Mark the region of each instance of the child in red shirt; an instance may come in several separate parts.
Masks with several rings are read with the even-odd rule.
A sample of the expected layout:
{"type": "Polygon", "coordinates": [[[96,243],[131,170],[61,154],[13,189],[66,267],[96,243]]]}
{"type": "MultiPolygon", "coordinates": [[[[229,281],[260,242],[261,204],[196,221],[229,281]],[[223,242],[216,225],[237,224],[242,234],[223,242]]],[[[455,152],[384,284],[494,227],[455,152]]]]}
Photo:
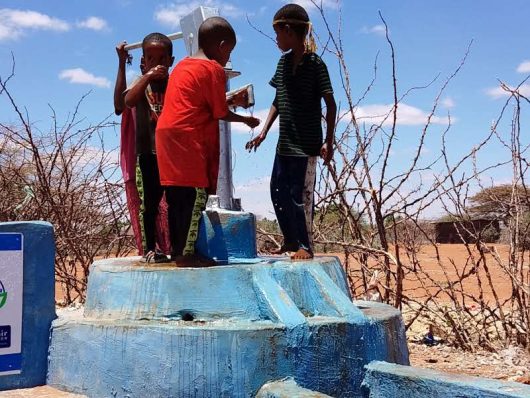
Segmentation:
{"type": "Polygon", "coordinates": [[[226,100],[226,75],[224,69],[236,44],[235,31],[225,19],[218,17],[213,17],[204,21],[199,28],[198,35],[199,50],[194,55],[179,62],[170,75],[167,88],[164,107],[158,122],[156,132],[156,148],[161,184],[166,190],[172,257],[179,265],[191,265],[200,260],[194,250],[201,214],[205,207],[208,194],[215,193],[219,166],[219,120],[244,123],[253,128],[259,125],[259,119],[238,115],[229,110],[226,100]]]}

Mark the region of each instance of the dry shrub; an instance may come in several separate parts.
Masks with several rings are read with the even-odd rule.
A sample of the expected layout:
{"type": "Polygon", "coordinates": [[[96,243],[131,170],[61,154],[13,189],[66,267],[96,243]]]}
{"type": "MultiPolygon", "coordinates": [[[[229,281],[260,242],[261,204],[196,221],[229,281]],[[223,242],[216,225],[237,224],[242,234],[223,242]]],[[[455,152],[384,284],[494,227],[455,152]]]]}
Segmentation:
{"type": "Polygon", "coordinates": [[[18,121],[15,125],[0,124],[0,221],[44,220],[50,222],[54,227],[56,246],[56,256],[55,263],[56,279],[64,293],[63,305],[84,301],[89,267],[96,257],[121,256],[131,251],[133,243],[128,233],[129,223],[120,176],[118,172],[116,150],[107,150],[103,143],[104,131],[114,128],[114,124],[107,119],[92,125],[79,116],[78,111],[84,97],[77,103],[74,110],[63,123],[59,123],[52,108],[51,129],[42,131],[31,123],[29,115],[22,112],[8,88],[8,83],[14,74],[15,65],[13,60],[13,71],[7,79],[0,79],[0,92],[6,99],[18,121]]]}
{"type": "MultiPolygon", "coordinates": [[[[404,89],[399,88],[395,46],[386,28],[388,88],[391,105],[386,113],[370,118],[359,119],[357,111],[379,82],[380,59],[375,57],[373,78],[359,98],[354,99],[351,79],[341,34],[342,16],[331,22],[320,1],[312,1],[320,15],[325,32],[318,32],[323,54],[336,60],[341,80],[333,83],[337,92],[340,85],[342,99],[338,110],[334,161],[327,167],[322,167],[317,185],[316,216],[314,222],[314,237],[318,248],[341,250],[353,297],[364,295],[371,277],[377,270],[380,274],[379,285],[384,301],[407,311],[407,329],[420,321],[443,330],[447,341],[470,351],[480,346],[493,350],[502,345],[517,344],[530,348],[530,272],[524,238],[527,234],[526,224],[519,221],[527,215],[526,181],[528,166],[528,144],[520,133],[521,113],[529,101],[515,88],[502,84],[508,97],[496,121],[470,149],[456,158],[448,143],[452,129],[451,115],[447,113],[447,124],[441,130],[432,124],[438,113],[440,100],[453,79],[464,66],[472,44],[468,45],[461,60],[443,80],[438,75],[430,83],[404,89]],[[510,170],[513,177],[505,196],[510,214],[506,221],[507,248],[501,253],[479,233],[471,228],[465,232],[472,237],[463,246],[462,258],[440,253],[440,246],[435,242],[433,226],[426,216],[433,207],[440,208],[456,220],[470,220],[476,210],[469,206],[472,192],[486,188],[489,175],[498,170],[510,170]],[[432,105],[427,113],[424,124],[417,129],[415,147],[407,162],[391,156],[401,136],[411,137],[410,131],[404,132],[398,122],[399,110],[419,90],[434,90],[432,105]],[[428,146],[434,160],[424,160],[425,142],[434,134],[440,143],[438,147],[428,146]],[[508,294],[502,294],[494,276],[509,283],[508,294]],[[492,159],[481,155],[486,147],[494,147],[498,158],[492,159]]],[[[381,22],[388,26],[380,13],[381,22]]]]}

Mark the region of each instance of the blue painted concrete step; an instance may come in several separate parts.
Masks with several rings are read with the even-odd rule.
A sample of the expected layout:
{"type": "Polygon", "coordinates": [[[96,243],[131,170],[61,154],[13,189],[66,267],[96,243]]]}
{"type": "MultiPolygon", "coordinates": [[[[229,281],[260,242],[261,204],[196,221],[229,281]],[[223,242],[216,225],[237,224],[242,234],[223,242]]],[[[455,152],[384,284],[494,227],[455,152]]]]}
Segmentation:
{"type": "Polygon", "coordinates": [[[307,316],[345,317],[352,320],[363,321],[363,315],[351,302],[340,262],[334,257],[319,257],[310,262],[293,262],[278,257],[269,259],[258,258],[241,260],[236,264],[205,268],[177,268],[173,265],[140,265],[137,258],[114,259],[97,261],[91,266],[85,310],[85,316],[100,319],[180,319],[184,316],[204,320],[226,319],[231,318],[254,320],[273,320],[290,326],[304,323],[307,316]]]}
{"type": "Polygon", "coordinates": [[[374,361],[368,365],[366,375],[362,385],[364,397],[369,398],[422,398],[426,397],[433,398],[530,398],[530,386],[519,383],[497,381],[497,380],[446,373],[433,370],[399,365],[384,362],[374,361]]]}
{"type": "Polygon", "coordinates": [[[48,385],[94,397],[130,397],[134,396],[173,397],[228,397],[233,398],[254,396],[262,384],[291,375],[301,387],[337,397],[354,397],[359,393],[365,365],[374,359],[409,364],[403,324],[399,311],[378,303],[351,302],[343,269],[336,257],[324,257],[305,262],[292,262],[284,258],[258,259],[210,268],[176,268],[168,266],[145,267],[137,265],[135,259],[108,260],[95,263],[91,269],[88,296],[84,312],[63,313],[53,324],[48,385]]]}

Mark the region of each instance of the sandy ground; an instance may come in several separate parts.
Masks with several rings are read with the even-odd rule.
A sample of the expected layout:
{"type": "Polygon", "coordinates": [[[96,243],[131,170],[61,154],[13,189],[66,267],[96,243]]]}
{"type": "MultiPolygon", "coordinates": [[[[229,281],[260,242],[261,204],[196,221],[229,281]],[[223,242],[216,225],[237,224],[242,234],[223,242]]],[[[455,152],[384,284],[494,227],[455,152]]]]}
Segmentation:
{"type": "Polygon", "coordinates": [[[82,395],[68,393],[57,390],[48,386],[35,387],[37,388],[15,390],[0,392],[0,397],[3,398],[87,398],[82,395]]]}
{"type": "MultiPolygon", "coordinates": [[[[407,271],[404,284],[404,294],[416,298],[423,298],[427,292],[433,293],[440,289],[436,284],[447,286],[449,282],[453,282],[459,279],[459,275],[469,273],[475,265],[470,259],[472,254],[477,262],[480,258],[477,249],[459,244],[439,244],[435,246],[429,245],[423,245],[419,251],[417,273],[407,271]],[[425,277],[426,273],[431,277],[432,281],[425,277]]],[[[467,294],[478,297],[481,290],[485,301],[493,303],[494,298],[492,288],[493,287],[500,301],[511,296],[511,282],[505,271],[492,254],[487,254],[484,262],[479,262],[478,272],[466,278],[461,285],[456,285],[456,289],[463,291],[467,294]],[[483,263],[486,264],[491,282],[489,281],[483,263]]],[[[350,274],[353,275],[354,286],[362,292],[359,276],[360,266],[354,262],[350,262],[350,274]]],[[[509,248],[505,245],[491,245],[490,247],[495,249],[503,263],[507,263],[509,248]]],[[[401,261],[412,270],[412,262],[401,250],[400,255],[401,261]]],[[[530,251],[525,254],[525,271],[528,276],[528,265],[530,261],[530,251]]],[[[343,262],[344,258],[342,253],[338,253],[337,255],[343,262]]],[[[383,282],[381,274],[378,281],[383,282]]]]}
{"type": "MultiPolygon", "coordinates": [[[[411,365],[448,372],[503,380],[516,381],[530,384],[530,352],[516,347],[510,347],[495,353],[484,351],[466,352],[444,344],[431,347],[417,342],[426,331],[428,327],[420,322],[413,325],[408,334],[411,365]]],[[[418,257],[422,272],[407,274],[404,283],[404,293],[421,301],[427,294],[438,291],[436,283],[447,287],[447,281],[457,281],[459,276],[470,271],[474,264],[469,259],[471,254],[479,258],[477,250],[457,244],[440,244],[436,246],[422,246],[418,257]],[[423,274],[428,274],[433,278],[434,282],[425,279],[423,274]]],[[[486,275],[484,265],[480,265],[478,273],[469,277],[460,285],[456,286],[457,290],[467,294],[466,304],[472,308],[478,304],[471,297],[480,300],[481,294],[484,302],[491,305],[495,304],[494,291],[500,302],[511,297],[512,285],[506,272],[493,255],[489,254],[484,257],[490,276],[486,275]]],[[[508,262],[509,248],[505,245],[492,245],[502,262],[508,262]]],[[[350,268],[357,276],[359,268],[354,262],[350,268]]],[[[529,253],[524,260],[526,264],[525,271],[528,276],[529,253]]],[[[448,301],[448,297],[441,294],[439,299],[441,302],[448,301]]],[[[401,258],[405,264],[409,261],[402,253],[401,258]]]]}
{"type": "Polygon", "coordinates": [[[409,341],[410,362],[412,366],[437,370],[452,373],[483,377],[507,381],[515,381],[530,384],[530,355],[522,349],[513,347],[503,350],[498,353],[493,353],[484,351],[480,351],[473,353],[467,352],[445,345],[440,345],[431,347],[409,341]]]}

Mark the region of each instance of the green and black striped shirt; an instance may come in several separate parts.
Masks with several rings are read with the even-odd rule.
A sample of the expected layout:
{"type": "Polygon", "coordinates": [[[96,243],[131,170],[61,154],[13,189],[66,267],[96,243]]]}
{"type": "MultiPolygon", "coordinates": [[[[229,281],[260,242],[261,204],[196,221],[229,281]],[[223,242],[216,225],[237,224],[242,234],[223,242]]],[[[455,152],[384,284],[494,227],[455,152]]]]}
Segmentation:
{"type": "Polygon", "coordinates": [[[298,156],[318,156],[323,142],[321,118],[322,114],[321,99],[324,94],[333,92],[327,68],[325,64],[319,56],[313,53],[306,53],[293,75],[293,53],[287,53],[280,58],[274,75],[269,84],[277,90],[274,104],[278,110],[280,119],[279,139],[276,152],[281,155],[298,156]]]}

